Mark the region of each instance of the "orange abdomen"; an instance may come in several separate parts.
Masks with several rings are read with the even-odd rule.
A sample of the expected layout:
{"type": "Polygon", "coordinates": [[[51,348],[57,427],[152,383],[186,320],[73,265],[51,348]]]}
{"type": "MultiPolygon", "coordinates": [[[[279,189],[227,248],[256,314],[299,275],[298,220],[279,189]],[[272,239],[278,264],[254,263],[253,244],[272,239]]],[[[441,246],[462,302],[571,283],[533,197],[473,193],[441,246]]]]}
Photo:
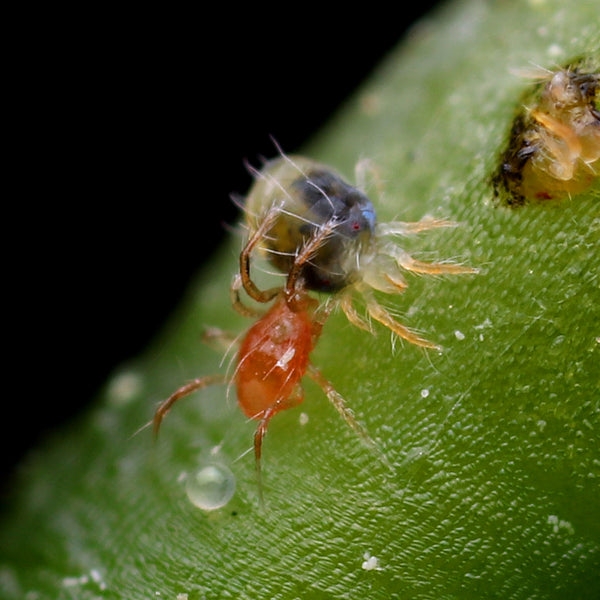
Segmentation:
{"type": "Polygon", "coordinates": [[[260,419],[266,409],[273,408],[278,412],[302,402],[302,394],[299,383],[305,373],[309,363],[309,356],[314,344],[315,332],[311,314],[304,310],[293,312],[282,297],[272,306],[270,310],[249,329],[243,340],[238,353],[238,363],[234,379],[236,384],[239,405],[247,417],[260,419]]]}

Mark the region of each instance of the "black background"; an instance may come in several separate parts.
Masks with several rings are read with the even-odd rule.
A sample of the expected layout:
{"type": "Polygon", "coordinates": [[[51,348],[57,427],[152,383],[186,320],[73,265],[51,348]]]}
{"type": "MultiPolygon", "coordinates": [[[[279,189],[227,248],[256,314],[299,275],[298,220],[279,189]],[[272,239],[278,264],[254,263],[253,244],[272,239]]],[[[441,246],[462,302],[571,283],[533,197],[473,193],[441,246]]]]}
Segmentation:
{"type": "Polygon", "coordinates": [[[143,12],[52,15],[52,24],[24,38],[19,48],[24,61],[12,96],[15,106],[11,119],[18,129],[11,157],[17,189],[7,194],[5,214],[5,314],[6,385],[1,455],[3,478],[46,431],[82,412],[109,374],[121,362],[138,354],[159,330],[198,269],[226,233],[224,225],[237,218],[230,193],[244,194],[252,181],[242,163],[275,155],[271,135],[290,153],[309,140],[405,34],[407,28],[436,3],[431,1],[398,16],[396,7],[359,6],[353,15],[324,14],[298,4],[281,7],[281,15],[260,7],[211,7],[212,14],[161,7],[143,12]]]}

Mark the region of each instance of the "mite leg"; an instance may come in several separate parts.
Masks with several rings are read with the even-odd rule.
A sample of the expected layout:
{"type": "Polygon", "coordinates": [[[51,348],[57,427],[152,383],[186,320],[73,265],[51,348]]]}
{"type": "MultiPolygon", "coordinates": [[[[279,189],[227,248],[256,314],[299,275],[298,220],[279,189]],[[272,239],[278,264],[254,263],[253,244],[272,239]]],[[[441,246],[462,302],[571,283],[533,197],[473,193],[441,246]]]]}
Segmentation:
{"type": "Polygon", "coordinates": [[[323,327],[330,315],[337,305],[336,301],[329,298],[320,304],[319,304],[314,313],[312,318],[314,324],[323,327]]]}
{"type": "Polygon", "coordinates": [[[271,419],[274,415],[276,411],[273,406],[264,411],[263,415],[256,429],[254,436],[254,444],[255,464],[260,506],[264,508],[264,498],[262,482],[261,460],[262,456],[262,443],[267,431],[268,425],[271,419]]]}
{"type": "Polygon", "coordinates": [[[575,168],[575,164],[582,151],[582,147],[578,135],[574,132],[572,128],[557,120],[545,113],[534,110],[531,115],[544,129],[540,133],[547,150],[554,156],[555,160],[548,168],[549,173],[560,180],[568,180],[572,178],[575,168]]]}
{"type": "Polygon", "coordinates": [[[331,235],[338,223],[335,218],[332,218],[317,229],[314,235],[307,240],[299,251],[288,274],[285,290],[288,299],[296,292],[296,285],[300,277],[304,265],[308,263],[326,239],[331,235]]]}
{"type": "Polygon", "coordinates": [[[155,412],[153,420],[153,427],[154,435],[157,436],[162,421],[174,403],[180,399],[189,395],[194,392],[213,384],[224,383],[227,379],[222,375],[213,375],[196,379],[177,389],[174,393],[161,403],[155,412]]]}
{"type": "Polygon", "coordinates": [[[400,337],[413,344],[422,347],[440,350],[440,346],[421,337],[405,326],[394,319],[390,313],[379,304],[371,294],[365,293],[366,308],[369,315],[395,333],[400,337]]]}
{"type": "MultiPolygon", "coordinates": [[[[266,235],[275,222],[281,210],[281,206],[277,205],[273,205],[266,213],[259,226],[250,238],[241,252],[239,259],[239,263],[241,282],[242,286],[251,298],[261,303],[266,303],[273,299],[282,289],[279,287],[275,287],[265,290],[258,289],[251,278],[250,269],[250,258],[252,253],[256,247],[266,235]]],[[[238,311],[238,305],[234,302],[234,306],[238,311]]]]}
{"type": "Polygon", "coordinates": [[[427,216],[418,221],[414,222],[393,221],[386,223],[381,223],[377,225],[377,235],[410,235],[434,229],[458,226],[458,223],[444,218],[435,218],[427,216]]]}
{"type": "Polygon", "coordinates": [[[393,467],[385,455],[370,436],[367,431],[356,419],[351,409],[347,407],[343,398],[335,389],[331,383],[326,379],[316,367],[309,365],[307,373],[322,389],[324,393],[346,423],[358,436],[363,444],[378,455],[379,459],[389,468],[393,471],[393,467]]]}
{"type": "Polygon", "coordinates": [[[384,187],[381,175],[380,170],[372,160],[368,158],[362,158],[356,163],[354,171],[356,187],[366,194],[368,186],[367,177],[369,175],[379,196],[382,196],[384,187]]]}
{"type": "Polygon", "coordinates": [[[398,266],[406,270],[417,273],[431,275],[460,274],[475,274],[479,272],[479,269],[450,262],[446,263],[426,262],[413,258],[410,254],[397,246],[391,244],[385,247],[385,253],[389,254],[396,262],[398,266]]]}
{"type": "MultiPolygon", "coordinates": [[[[389,329],[395,334],[409,342],[418,346],[440,350],[439,346],[421,337],[407,327],[398,322],[394,318],[386,309],[381,306],[367,288],[360,287],[360,291],[365,301],[367,314],[371,317],[389,329]]],[[[366,319],[359,315],[352,302],[352,297],[351,293],[342,293],[339,302],[342,309],[347,318],[353,325],[370,333],[375,333],[371,325],[366,319]]]]}
{"type": "Polygon", "coordinates": [[[263,312],[250,307],[243,303],[240,297],[240,290],[244,287],[242,275],[236,274],[233,279],[230,288],[230,298],[233,308],[240,314],[246,317],[255,318],[262,316],[263,312]]]}
{"type": "Polygon", "coordinates": [[[399,265],[403,268],[410,271],[422,274],[434,275],[455,274],[475,274],[480,271],[476,268],[470,267],[452,263],[444,263],[426,262],[415,259],[405,252],[400,256],[395,257],[399,265]]]}
{"type": "Polygon", "coordinates": [[[350,323],[359,328],[372,334],[375,333],[370,323],[365,320],[357,311],[352,301],[352,293],[342,292],[339,298],[339,304],[350,323]]]}
{"type": "Polygon", "coordinates": [[[254,445],[255,465],[260,505],[264,508],[264,498],[262,480],[262,470],[261,466],[262,456],[262,448],[263,440],[267,432],[269,423],[273,416],[279,412],[293,407],[299,404],[303,401],[303,394],[302,389],[299,385],[289,398],[282,398],[276,401],[269,407],[260,413],[255,417],[260,419],[254,435],[254,445]]]}

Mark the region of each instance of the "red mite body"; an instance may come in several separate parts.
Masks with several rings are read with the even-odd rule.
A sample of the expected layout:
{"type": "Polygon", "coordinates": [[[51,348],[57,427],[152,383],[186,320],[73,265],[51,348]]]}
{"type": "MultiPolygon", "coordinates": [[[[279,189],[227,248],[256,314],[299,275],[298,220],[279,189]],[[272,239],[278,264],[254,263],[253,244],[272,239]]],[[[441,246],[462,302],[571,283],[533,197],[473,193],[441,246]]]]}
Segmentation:
{"type": "Polygon", "coordinates": [[[286,298],[282,295],[264,316],[259,319],[246,333],[238,352],[238,365],[234,377],[239,405],[248,418],[259,419],[267,419],[279,412],[292,407],[302,402],[304,396],[299,382],[305,374],[309,364],[309,356],[322,330],[322,323],[314,317],[317,301],[305,295],[299,299],[292,310],[286,298]]]}

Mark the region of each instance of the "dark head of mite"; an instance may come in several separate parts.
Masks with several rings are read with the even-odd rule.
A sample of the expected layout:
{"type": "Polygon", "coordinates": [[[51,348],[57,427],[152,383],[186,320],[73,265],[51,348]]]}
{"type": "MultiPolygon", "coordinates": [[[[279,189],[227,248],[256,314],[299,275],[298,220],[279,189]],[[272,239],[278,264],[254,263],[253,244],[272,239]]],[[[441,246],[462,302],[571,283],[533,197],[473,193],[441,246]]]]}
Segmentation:
{"type": "Polygon", "coordinates": [[[325,292],[336,292],[353,283],[357,279],[358,261],[365,247],[371,243],[375,226],[375,210],[370,200],[363,192],[347,183],[336,173],[318,166],[301,174],[291,185],[290,191],[295,201],[295,215],[283,215],[277,224],[278,234],[273,239],[276,247],[272,246],[269,259],[280,271],[289,272],[295,257],[291,254],[276,251],[284,238],[288,246],[298,250],[317,232],[318,228],[333,221],[334,227],[331,233],[318,248],[312,258],[302,267],[301,276],[307,289],[325,292]],[[282,232],[282,221],[287,224],[282,232]]]}

